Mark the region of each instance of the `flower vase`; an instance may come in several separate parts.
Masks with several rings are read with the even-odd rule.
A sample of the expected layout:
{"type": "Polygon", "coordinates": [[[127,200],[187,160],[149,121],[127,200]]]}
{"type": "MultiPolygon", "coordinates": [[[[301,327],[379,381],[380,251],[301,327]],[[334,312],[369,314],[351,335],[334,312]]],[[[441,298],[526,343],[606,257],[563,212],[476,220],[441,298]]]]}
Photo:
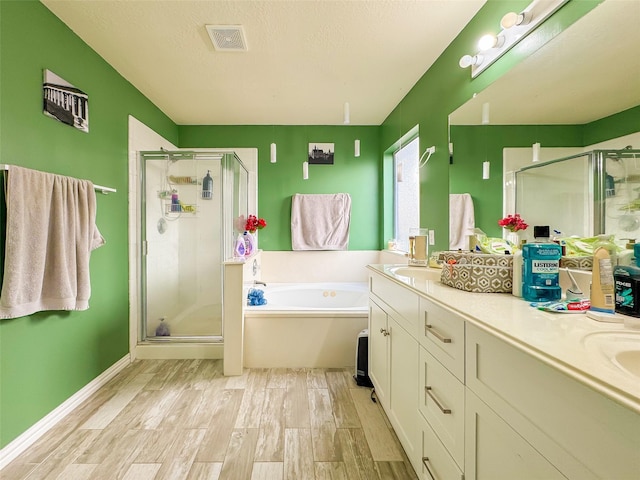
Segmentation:
{"type": "Polygon", "coordinates": [[[516,247],[519,247],[520,243],[520,237],[518,233],[519,232],[512,231],[508,231],[506,235],[506,240],[516,247]]]}

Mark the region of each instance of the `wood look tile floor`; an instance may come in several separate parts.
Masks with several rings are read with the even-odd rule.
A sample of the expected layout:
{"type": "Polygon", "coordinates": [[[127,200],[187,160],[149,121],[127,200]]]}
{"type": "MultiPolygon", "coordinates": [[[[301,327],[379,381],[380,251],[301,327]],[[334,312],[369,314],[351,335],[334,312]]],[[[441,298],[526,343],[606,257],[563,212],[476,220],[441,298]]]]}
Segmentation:
{"type": "Polygon", "coordinates": [[[212,480],[336,480],[417,479],[381,407],[370,400],[370,389],[357,387],[348,369],[251,369],[237,377],[223,377],[221,360],[139,360],[131,364],[1,471],[1,480],[110,480],[193,479],[212,480]]]}

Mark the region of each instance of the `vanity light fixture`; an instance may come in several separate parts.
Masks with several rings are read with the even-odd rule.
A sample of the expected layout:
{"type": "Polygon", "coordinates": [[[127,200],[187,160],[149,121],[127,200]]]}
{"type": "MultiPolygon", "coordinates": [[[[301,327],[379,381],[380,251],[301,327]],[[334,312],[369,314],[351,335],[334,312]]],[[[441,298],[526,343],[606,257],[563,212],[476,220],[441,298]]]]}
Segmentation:
{"type": "Polygon", "coordinates": [[[538,142],[532,145],[533,152],[532,159],[533,162],[538,162],[540,158],[540,154],[541,144],[538,142]]]}
{"type": "Polygon", "coordinates": [[[308,161],[304,161],[306,162],[303,162],[303,180],[307,180],[309,177],[308,167],[309,165],[308,161]]]}
{"type": "Polygon", "coordinates": [[[343,110],[344,118],[344,124],[350,124],[350,107],[348,102],[345,102],[344,105],[344,112],[343,110]]]}
{"type": "Polygon", "coordinates": [[[465,55],[458,61],[461,68],[471,67],[471,75],[473,79],[497,60],[547,19],[569,0],[534,0],[520,13],[510,12],[503,16],[500,23],[502,30],[498,35],[486,35],[482,37],[478,49],[483,54],[465,55]]]}
{"type": "Polygon", "coordinates": [[[356,157],[360,157],[360,140],[358,139],[357,138],[354,142],[354,156],[356,157]]]}
{"type": "Polygon", "coordinates": [[[272,163],[276,163],[277,161],[277,152],[276,143],[271,143],[270,148],[270,162],[272,163]]]}
{"type": "Polygon", "coordinates": [[[482,179],[484,180],[488,180],[490,177],[490,162],[488,161],[484,161],[482,165],[482,179]]]}

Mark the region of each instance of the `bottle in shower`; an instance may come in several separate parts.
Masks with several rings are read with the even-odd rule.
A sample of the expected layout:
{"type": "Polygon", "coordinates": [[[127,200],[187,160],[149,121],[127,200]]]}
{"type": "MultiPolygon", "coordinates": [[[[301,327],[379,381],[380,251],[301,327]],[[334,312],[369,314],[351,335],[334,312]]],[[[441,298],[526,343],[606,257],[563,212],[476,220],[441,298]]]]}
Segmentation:
{"type": "Polygon", "coordinates": [[[177,212],[181,211],[181,209],[177,190],[172,190],[171,199],[171,211],[173,212],[177,212]]]}
{"type": "Polygon", "coordinates": [[[212,199],[213,189],[213,180],[211,176],[210,177],[210,172],[208,169],[206,176],[203,178],[202,183],[202,198],[205,199],[211,200],[212,199]]]}

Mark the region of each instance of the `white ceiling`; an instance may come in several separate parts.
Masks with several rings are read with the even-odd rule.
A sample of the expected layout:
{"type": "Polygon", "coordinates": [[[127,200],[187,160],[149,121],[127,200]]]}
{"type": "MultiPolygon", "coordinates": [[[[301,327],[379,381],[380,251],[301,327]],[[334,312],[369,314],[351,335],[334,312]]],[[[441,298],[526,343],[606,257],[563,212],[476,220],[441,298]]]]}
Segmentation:
{"type": "Polygon", "coordinates": [[[453,113],[450,118],[452,124],[472,125],[481,123],[483,103],[490,103],[490,124],[584,124],[630,108],[640,104],[640,0],[606,0],[542,48],[529,57],[453,113]]]}
{"type": "Polygon", "coordinates": [[[41,0],[45,5],[123,76],[145,95],[177,124],[214,124],[335,125],[343,123],[343,104],[349,101],[352,125],[379,125],[484,4],[485,0],[215,0],[202,1],[182,0],[165,1],[153,0],[88,1],[41,0]],[[248,47],[248,52],[220,52],[215,50],[204,27],[208,24],[243,25],[248,47]]]}

